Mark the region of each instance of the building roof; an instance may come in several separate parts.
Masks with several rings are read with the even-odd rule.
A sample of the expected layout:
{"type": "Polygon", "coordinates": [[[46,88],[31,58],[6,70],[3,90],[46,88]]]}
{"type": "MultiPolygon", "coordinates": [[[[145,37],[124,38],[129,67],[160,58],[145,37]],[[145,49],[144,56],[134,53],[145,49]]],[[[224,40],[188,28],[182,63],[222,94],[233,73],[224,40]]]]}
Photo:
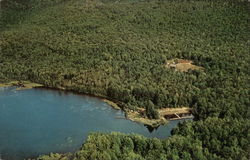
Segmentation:
{"type": "Polygon", "coordinates": [[[179,58],[178,63],[192,63],[192,61],[188,60],[180,59],[179,58]]]}

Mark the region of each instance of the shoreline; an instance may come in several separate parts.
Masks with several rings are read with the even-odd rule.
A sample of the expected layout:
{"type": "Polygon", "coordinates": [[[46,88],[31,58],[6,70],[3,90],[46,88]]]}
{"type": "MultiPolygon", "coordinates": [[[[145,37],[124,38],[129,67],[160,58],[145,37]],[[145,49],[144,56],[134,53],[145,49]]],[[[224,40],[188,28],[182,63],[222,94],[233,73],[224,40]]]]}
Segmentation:
{"type": "MultiPolygon", "coordinates": [[[[65,92],[63,93],[71,92],[71,93],[83,96],[88,96],[96,98],[110,105],[113,109],[118,110],[122,110],[125,114],[125,118],[128,120],[139,123],[149,126],[153,128],[156,128],[162,125],[166,125],[170,120],[175,120],[173,119],[166,119],[161,113],[159,119],[150,119],[146,117],[141,113],[145,111],[145,109],[143,108],[138,108],[138,111],[132,110],[122,107],[122,105],[107,97],[94,95],[90,94],[82,93],[74,90],[68,89],[64,87],[51,87],[45,86],[41,84],[35,83],[28,81],[9,81],[11,82],[4,83],[0,83],[0,87],[8,87],[15,86],[19,87],[15,90],[22,90],[35,88],[44,89],[55,90],[65,92]]],[[[162,110],[158,110],[159,114],[161,111],[162,110]]],[[[185,117],[184,117],[180,119],[185,119],[185,117]]]]}
{"type": "Polygon", "coordinates": [[[128,110],[124,113],[126,113],[126,117],[127,119],[132,121],[135,122],[141,123],[145,125],[149,126],[153,128],[157,128],[162,125],[166,125],[169,121],[162,116],[161,115],[159,119],[150,119],[146,117],[141,115],[140,112],[131,110],[128,110]]]}
{"type": "Polygon", "coordinates": [[[28,81],[9,81],[11,82],[4,83],[0,83],[0,87],[9,87],[14,86],[19,87],[15,90],[19,90],[30,89],[35,88],[44,87],[44,85],[36,83],[35,83],[28,81]]]}

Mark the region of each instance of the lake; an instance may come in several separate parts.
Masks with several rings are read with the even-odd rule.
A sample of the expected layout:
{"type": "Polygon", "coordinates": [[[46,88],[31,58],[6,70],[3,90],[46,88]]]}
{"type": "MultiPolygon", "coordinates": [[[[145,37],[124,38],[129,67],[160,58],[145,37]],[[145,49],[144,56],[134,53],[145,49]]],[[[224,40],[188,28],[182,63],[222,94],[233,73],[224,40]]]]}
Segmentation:
{"type": "Polygon", "coordinates": [[[69,92],[45,89],[33,89],[16,91],[14,87],[2,87],[0,90],[0,154],[2,159],[7,160],[20,160],[25,158],[34,157],[52,152],[56,152],[63,153],[76,151],[83,143],[87,136],[91,132],[104,132],[109,133],[114,131],[116,132],[141,134],[147,137],[165,138],[169,136],[173,127],[175,127],[180,120],[170,121],[167,125],[162,126],[150,133],[148,129],[142,124],[133,122],[125,118],[124,112],[114,109],[99,99],[94,97],[80,95],[69,92]]]}

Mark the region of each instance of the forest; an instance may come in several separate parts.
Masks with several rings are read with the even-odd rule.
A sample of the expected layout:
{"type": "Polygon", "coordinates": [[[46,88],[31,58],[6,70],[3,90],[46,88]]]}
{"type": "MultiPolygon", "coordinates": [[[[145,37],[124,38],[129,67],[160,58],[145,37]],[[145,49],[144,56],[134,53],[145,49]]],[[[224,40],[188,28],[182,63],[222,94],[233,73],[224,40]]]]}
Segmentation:
{"type": "Polygon", "coordinates": [[[2,0],[0,8],[0,82],[8,82],[14,80],[26,80],[44,85],[51,88],[64,88],[71,91],[103,97],[117,103],[120,107],[135,110],[139,107],[145,108],[149,111],[146,115],[150,118],[157,118],[156,110],[161,108],[188,107],[193,108],[194,121],[181,124],[172,132],[173,136],[164,140],[144,138],[138,135],[126,135],[118,133],[107,134],[97,133],[91,134],[80,150],[71,154],[52,154],[48,156],[40,157],[40,159],[115,159],[198,159],[250,159],[250,139],[249,119],[250,115],[250,74],[249,70],[250,54],[250,22],[250,3],[245,0],[145,0],[122,0],[118,1],[112,0],[2,0]],[[164,66],[166,61],[174,58],[192,60],[195,65],[201,66],[205,70],[190,70],[186,72],[174,71],[164,66]]]}
{"type": "Polygon", "coordinates": [[[90,134],[86,142],[85,142],[80,150],[73,154],[51,154],[48,156],[42,156],[37,159],[40,160],[53,160],[57,159],[66,160],[70,159],[77,160],[157,160],[212,160],[247,160],[249,156],[249,152],[247,152],[249,148],[249,133],[250,121],[237,120],[233,121],[228,119],[210,118],[205,119],[207,120],[194,122],[187,122],[179,125],[177,129],[173,130],[173,135],[169,138],[162,140],[155,138],[148,138],[138,135],[126,135],[119,133],[104,134],[102,133],[94,133],[90,134]]]}

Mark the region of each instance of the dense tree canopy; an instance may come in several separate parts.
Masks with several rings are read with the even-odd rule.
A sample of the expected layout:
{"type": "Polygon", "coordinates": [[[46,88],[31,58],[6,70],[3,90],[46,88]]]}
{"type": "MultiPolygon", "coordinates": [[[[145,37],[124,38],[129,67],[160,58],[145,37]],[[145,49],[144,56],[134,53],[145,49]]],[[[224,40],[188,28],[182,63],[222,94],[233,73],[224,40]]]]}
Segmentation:
{"type": "MultiPolygon", "coordinates": [[[[249,77],[250,48],[249,39],[249,33],[250,3],[243,0],[217,0],[213,1],[201,0],[186,1],[182,0],[166,0],[138,1],[122,0],[118,1],[105,0],[5,0],[1,3],[0,26],[0,83],[12,80],[27,80],[43,84],[48,87],[57,88],[61,87],[81,93],[85,93],[108,98],[123,107],[135,110],[139,107],[145,107],[148,118],[157,118],[156,108],[179,107],[185,106],[193,108],[194,122],[184,123],[173,131],[174,136],[166,140],[148,139],[139,136],[115,134],[111,135],[95,134],[91,135],[80,151],[73,155],[73,159],[121,159],[121,157],[131,159],[249,159],[249,118],[250,114],[249,77]],[[174,58],[193,60],[194,64],[204,67],[203,71],[196,70],[187,72],[174,71],[165,67],[165,61],[174,58]],[[101,152],[96,146],[101,147],[105,152],[101,152]],[[96,137],[96,141],[92,140],[96,137]]],[[[65,155],[50,155],[58,158],[65,155]]]]}
{"type": "Polygon", "coordinates": [[[106,134],[96,133],[89,135],[88,139],[79,151],[71,155],[61,155],[53,154],[49,156],[44,156],[40,157],[40,160],[51,160],[56,156],[67,159],[82,160],[92,160],[96,159],[101,160],[171,160],[228,160],[246,160],[249,158],[250,130],[250,121],[222,119],[214,118],[209,118],[203,121],[191,122],[185,122],[173,131],[173,136],[164,140],[160,140],[156,138],[147,138],[137,135],[126,135],[118,133],[106,134]]]}
{"type": "Polygon", "coordinates": [[[137,106],[146,107],[149,100],[153,102],[155,108],[187,106],[195,108],[195,118],[202,119],[212,116],[223,118],[228,117],[247,117],[249,102],[249,70],[249,43],[248,39],[249,27],[248,19],[249,13],[244,3],[218,1],[214,2],[200,1],[189,2],[183,1],[175,1],[124,2],[116,3],[108,1],[61,0],[53,1],[48,0],[44,1],[22,1],[12,0],[3,2],[2,8],[8,8],[2,11],[0,42],[1,51],[0,64],[1,69],[0,74],[1,81],[10,79],[29,80],[43,84],[49,87],[64,87],[70,90],[106,97],[120,103],[134,110],[137,106]],[[195,64],[205,67],[205,71],[195,71],[187,73],[175,72],[164,66],[166,59],[179,58],[193,60],[195,64]],[[12,6],[13,10],[6,6],[12,6]]]}

